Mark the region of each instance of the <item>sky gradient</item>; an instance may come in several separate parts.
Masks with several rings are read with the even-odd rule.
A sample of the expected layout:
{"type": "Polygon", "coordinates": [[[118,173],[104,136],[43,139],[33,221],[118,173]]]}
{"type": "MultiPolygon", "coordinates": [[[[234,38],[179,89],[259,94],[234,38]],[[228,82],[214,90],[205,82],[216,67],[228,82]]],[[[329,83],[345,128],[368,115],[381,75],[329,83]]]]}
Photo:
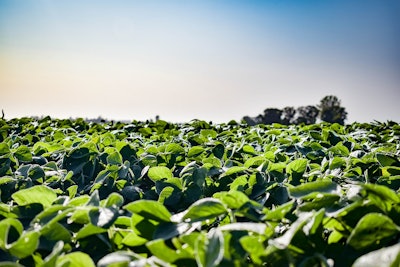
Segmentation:
{"type": "Polygon", "coordinates": [[[336,95],[348,112],[348,122],[365,122],[393,120],[400,122],[400,0],[340,0],[226,1],[220,0],[122,1],[28,0],[22,1],[0,0],[0,108],[4,110],[6,118],[48,115],[59,118],[78,117],[95,118],[99,116],[117,120],[140,120],[151,119],[158,115],[164,120],[181,122],[198,119],[226,122],[232,119],[239,120],[245,115],[254,116],[271,107],[315,105],[326,95],[336,95]]]}

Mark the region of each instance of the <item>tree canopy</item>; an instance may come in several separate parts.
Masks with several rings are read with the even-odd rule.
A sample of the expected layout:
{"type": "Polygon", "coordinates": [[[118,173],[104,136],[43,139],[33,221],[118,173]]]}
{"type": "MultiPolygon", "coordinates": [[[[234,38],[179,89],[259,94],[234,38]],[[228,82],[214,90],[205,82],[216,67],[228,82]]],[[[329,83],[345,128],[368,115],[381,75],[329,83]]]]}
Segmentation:
{"type": "Polygon", "coordinates": [[[278,123],[287,125],[290,124],[311,124],[316,123],[317,119],[331,123],[338,123],[343,125],[347,117],[347,113],[344,107],[341,106],[341,102],[336,96],[328,95],[321,99],[320,103],[314,107],[314,105],[302,106],[296,108],[289,106],[282,109],[274,108],[266,108],[263,113],[256,116],[257,117],[244,116],[243,119],[249,125],[278,123]]]}

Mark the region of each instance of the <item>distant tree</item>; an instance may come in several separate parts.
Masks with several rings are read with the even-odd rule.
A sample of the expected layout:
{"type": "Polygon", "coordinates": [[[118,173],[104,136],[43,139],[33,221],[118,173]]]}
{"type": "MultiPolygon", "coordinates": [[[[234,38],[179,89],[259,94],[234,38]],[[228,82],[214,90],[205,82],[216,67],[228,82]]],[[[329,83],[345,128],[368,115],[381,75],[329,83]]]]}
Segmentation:
{"type": "Polygon", "coordinates": [[[262,116],[262,123],[267,124],[277,123],[281,123],[282,110],[275,108],[269,108],[264,110],[264,114],[262,116]]]}
{"type": "Polygon", "coordinates": [[[249,126],[253,126],[257,124],[257,122],[255,118],[247,116],[244,116],[243,119],[249,126]]]}
{"type": "Polygon", "coordinates": [[[344,107],[341,106],[341,102],[340,101],[336,96],[330,95],[326,96],[321,100],[319,105],[317,106],[319,110],[319,116],[322,121],[324,121],[332,123],[338,123],[343,125],[345,120],[347,119],[347,113],[344,107]]]}
{"type": "Polygon", "coordinates": [[[297,117],[295,121],[296,124],[304,123],[307,124],[313,124],[315,123],[318,116],[319,112],[318,108],[312,105],[307,105],[309,106],[302,106],[298,108],[297,109],[297,117]]]}
{"type": "Polygon", "coordinates": [[[293,107],[287,106],[289,107],[285,107],[282,111],[282,116],[281,121],[282,119],[282,124],[288,125],[294,122],[294,120],[296,113],[296,109],[293,107]]]}

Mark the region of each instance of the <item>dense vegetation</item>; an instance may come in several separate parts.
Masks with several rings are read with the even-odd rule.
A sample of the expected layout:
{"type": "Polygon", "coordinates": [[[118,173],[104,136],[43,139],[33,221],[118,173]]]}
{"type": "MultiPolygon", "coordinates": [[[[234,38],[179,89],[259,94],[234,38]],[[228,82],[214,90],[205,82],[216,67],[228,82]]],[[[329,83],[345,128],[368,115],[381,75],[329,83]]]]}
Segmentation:
{"type": "Polygon", "coordinates": [[[344,124],[344,123],[347,118],[347,112],[345,108],[341,106],[341,101],[336,96],[328,95],[321,99],[320,104],[315,106],[313,105],[301,106],[297,108],[290,106],[288,106],[282,109],[274,108],[269,108],[265,109],[263,114],[260,114],[255,117],[251,117],[247,116],[243,117],[243,121],[252,126],[258,124],[267,124],[278,123],[286,125],[295,124],[312,124],[316,123],[317,119],[324,122],[344,124]]]}
{"type": "Polygon", "coordinates": [[[395,122],[345,125],[324,123],[308,125],[259,125],[250,127],[233,122],[215,125],[200,120],[178,125],[165,122],[95,123],[82,120],[53,120],[47,117],[40,120],[25,118],[0,121],[0,266],[254,266],[400,266],[400,160],[400,125],[395,122]]]}

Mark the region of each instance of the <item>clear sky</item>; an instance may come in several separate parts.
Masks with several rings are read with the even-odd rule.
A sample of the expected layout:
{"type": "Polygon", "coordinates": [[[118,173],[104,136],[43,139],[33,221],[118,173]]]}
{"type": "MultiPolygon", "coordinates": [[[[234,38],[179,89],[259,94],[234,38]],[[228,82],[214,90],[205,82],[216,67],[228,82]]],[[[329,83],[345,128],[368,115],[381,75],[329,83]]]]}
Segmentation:
{"type": "Polygon", "coordinates": [[[226,122],[232,119],[239,120],[245,115],[254,116],[271,107],[315,105],[326,95],[336,95],[348,112],[348,122],[365,122],[393,120],[400,122],[400,0],[267,0],[263,1],[249,0],[148,0],[144,1],[54,0],[0,0],[0,108],[4,110],[6,118],[47,115],[60,118],[77,117],[95,118],[99,116],[115,120],[151,119],[158,115],[164,120],[179,122],[200,119],[226,122]]]}

